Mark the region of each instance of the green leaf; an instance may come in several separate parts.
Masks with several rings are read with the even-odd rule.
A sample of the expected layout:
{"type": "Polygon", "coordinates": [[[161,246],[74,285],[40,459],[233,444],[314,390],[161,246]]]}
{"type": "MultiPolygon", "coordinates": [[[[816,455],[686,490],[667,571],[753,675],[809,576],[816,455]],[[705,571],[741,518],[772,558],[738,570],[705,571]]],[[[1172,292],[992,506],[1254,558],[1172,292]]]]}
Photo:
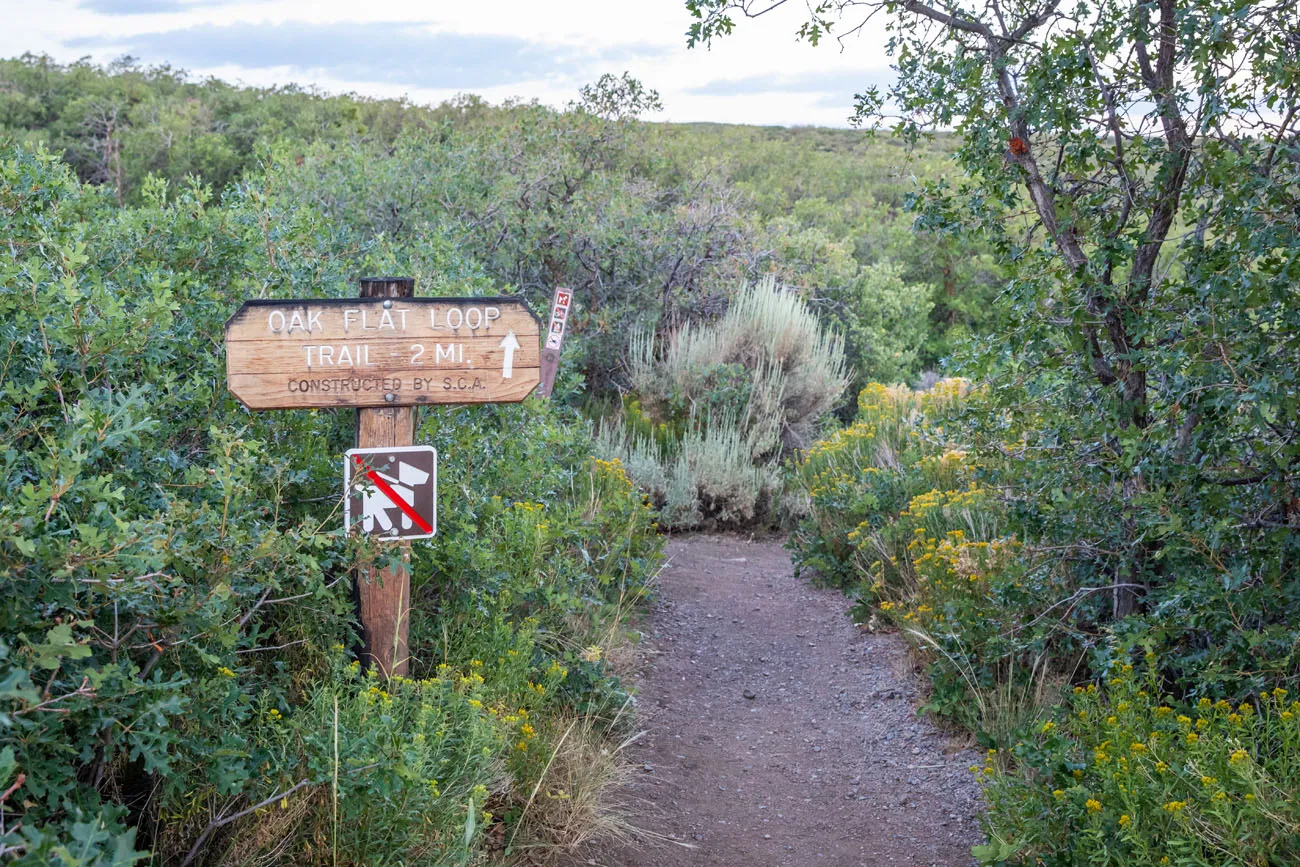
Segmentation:
{"type": "Polygon", "coordinates": [[[62,623],[47,631],[44,643],[33,645],[29,648],[34,655],[35,664],[44,669],[51,670],[58,668],[62,659],[82,659],[91,656],[92,651],[88,646],[77,644],[72,636],[72,623],[62,623]]]}
{"type": "Polygon", "coordinates": [[[985,845],[976,845],[971,847],[971,854],[983,864],[996,864],[1004,862],[1014,856],[1020,847],[1005,841],[995,841],[985,845]]]}

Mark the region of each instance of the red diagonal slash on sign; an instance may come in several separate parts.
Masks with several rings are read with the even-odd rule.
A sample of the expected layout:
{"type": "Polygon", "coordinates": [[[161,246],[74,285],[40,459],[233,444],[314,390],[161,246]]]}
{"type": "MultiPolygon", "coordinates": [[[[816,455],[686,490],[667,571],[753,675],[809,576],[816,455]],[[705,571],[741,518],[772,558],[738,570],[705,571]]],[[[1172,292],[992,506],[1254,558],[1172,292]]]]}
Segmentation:
{"type": "Polygon", "coordinates": [[[365,476],[390,500],[400,509],[422,530],[427,533],[433,533],[433,527],[415,510],[413,506],[405,502],[389,484],[373,469],[367,469],[361,456],[354,456],[355,463],[365,472],[365,476]]]}

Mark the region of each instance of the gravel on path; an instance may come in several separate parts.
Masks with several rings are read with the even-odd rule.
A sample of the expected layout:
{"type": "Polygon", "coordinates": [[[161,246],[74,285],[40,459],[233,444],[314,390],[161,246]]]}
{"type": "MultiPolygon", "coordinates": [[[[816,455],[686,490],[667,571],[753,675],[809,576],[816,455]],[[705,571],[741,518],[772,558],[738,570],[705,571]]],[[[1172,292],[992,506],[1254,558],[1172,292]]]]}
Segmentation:
{"type": "Polygon", "coordinates": [[[657,605],[647,625],[638,687],[644,737],[630,749],[637,775],[626,794],[635,807],[632,823],[665,839],[595,853],[586,863],[623,867],[693,867],[697,865],[776,867],[973,864],[969,847],[982,840],[978,830],[979,792],[968,768],[982,757],[960,747],[917,714],[906,650],[899,635],[862,633],[847,616],[849,602],[839,591],[816,588],[794,577],[790,558],[779,542],[695,535],[671,541],[657,605]]]}

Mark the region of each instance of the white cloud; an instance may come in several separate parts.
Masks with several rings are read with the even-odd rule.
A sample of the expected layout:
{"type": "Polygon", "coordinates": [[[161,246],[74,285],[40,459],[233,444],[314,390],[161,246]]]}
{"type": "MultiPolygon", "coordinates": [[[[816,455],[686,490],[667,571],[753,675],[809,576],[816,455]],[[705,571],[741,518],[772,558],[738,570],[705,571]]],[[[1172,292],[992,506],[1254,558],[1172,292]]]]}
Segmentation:
{"type": "Polygon", "coordinates": [[[42,51],[64,62],[86,55],[104,63],[128,51],[147,63],[170,63],[200,75],[213,75],[255,85],[295,83],[380,96],[407,96],[419,102],[436,102],[468,90],[492,100],[521,96],[560,106],[575,97],[578,87],[604,73],[628,71],[661,93],[666,108],[662,120],[844,125],[855,92],[890,79],[880,27],[863,29],[843,50],[833,41],[816,48],[797,41],[798,9],[740,23],[735,32],[708,48],[686,49],[685,33],[691,22],[682,0],[551,0],[504,0],[491,4],[398,0],[361,4],[347,0],[0,0],[0,56],[42,51]]]}

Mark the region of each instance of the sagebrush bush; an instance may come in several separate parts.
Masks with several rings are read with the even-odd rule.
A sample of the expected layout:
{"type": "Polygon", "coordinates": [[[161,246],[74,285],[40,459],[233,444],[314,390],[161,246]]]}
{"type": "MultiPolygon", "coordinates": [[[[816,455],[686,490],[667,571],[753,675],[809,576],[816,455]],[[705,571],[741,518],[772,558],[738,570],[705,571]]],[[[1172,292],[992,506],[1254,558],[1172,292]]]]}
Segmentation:
{"type": "Polygon", "coordinates": [[[657,351],[651,331],[634,331],[630,346],[630,374],[636,397],[624,401],[619,414],[600,422],[598,440],[604,454],[620,457],[637,483],[660,509],[662,522],[668,527],[691,528],[706,521],[714,525],[737,527],[772,517],[780,488],[777,461],[791,448],[807,444],[838,401],[846,382],[843,346],[798,296],[769,279],[740,289],[719,322],[706,326],[685,325],[657,351]]]}
{"type": "Polygon", "coordinates": [[[659,421],[682,421],[732,413],[757,458],[810,445],[824,416],[837,405],[847,382],[843,344],[796,293],[768,278],[743,287],[729,299],[726,313],[713,325],[688,324],[667,338],[658,354],[647,331],[634,335],[629,354],[630,382],[647,414],[659,421]]]}
{"type": "Polygon", "coordinates": [[[631,433],[617,421],[605,421],[599,426],[596,440],[598,450],[624,463],[629,475],[659,509],[661,523],[666,527],[687,528],[698,526],[706,520],[715,525],[737,527],[751,523],[768,509],[778,482],[776,468],[770,463],[755,463],[748,440],[733,422],[725,416],[720,420],[707,422],[691,427],[678,440],[661,447],[650,438],[631,433]]]}

